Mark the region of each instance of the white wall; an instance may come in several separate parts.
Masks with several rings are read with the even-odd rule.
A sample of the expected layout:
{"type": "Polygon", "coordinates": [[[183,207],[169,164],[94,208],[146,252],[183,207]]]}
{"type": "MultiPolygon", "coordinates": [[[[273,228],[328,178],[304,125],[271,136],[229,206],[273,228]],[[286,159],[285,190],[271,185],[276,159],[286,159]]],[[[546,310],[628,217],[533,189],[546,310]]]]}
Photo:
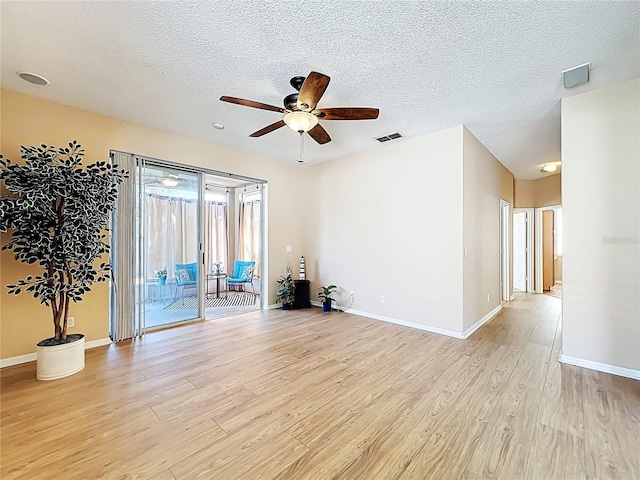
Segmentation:
{"type": "Polygon", "coordinates": [[[312,196],[311,216],[306,257],[309,278],[312,282],[312,298],[320,285],[334,283],[341,287],[339,304],[346,304],[350,290],[356,291],[352,309],[372,314],[454,332],[462,331],[462,125],[430,135],[380,147],[368,152],[309,167],[315,180],[307,192],[312,196]],[[380,295],[386,296],[386,304],[380,304],[380,295]]]}
{"type": "Polygon", "coordinates": [[[596,362],[601,370],[603,365],[630,369],[640,374],[640,246],[638,242],[640,231],[640,78],[623,83],[562,99],[562,153],[563,171],[562,180],[564,235],[563,306],[563,359],[571,363],[596,362]]]}
{"type": "Polygon", "coordinates": [[[464,172],[463,189],[463,243],[468,255],[464,258],[463,280],[464,292],[463,326],[466,331],[501,304],[500,293],[500,204],[501,198],[513,205],[513,176],[477,139],[471,132],[464,128],[463,137],[463,168],[464,172]]]}

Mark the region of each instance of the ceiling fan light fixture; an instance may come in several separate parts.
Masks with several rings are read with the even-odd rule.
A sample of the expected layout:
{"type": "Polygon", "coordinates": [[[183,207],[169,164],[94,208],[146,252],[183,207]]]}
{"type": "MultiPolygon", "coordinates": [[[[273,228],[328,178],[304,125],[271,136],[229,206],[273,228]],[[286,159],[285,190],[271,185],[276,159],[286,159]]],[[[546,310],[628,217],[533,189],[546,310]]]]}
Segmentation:
{"type": "Polygon", "coordinates": [[[161,183],[166,186],[169,187],[173,187],[177,186],[179,182],[176,179],[168,177],[163,179],[162,179],[161,183]]]}
{"type": "Polygon", "coordinates": [[[295,111],[296,112],[291,112],[285,115],[283,120],[291,129],[297,132],[307,132],[318,124],[318,118],[314,115],[307,112],[295,111]]]}

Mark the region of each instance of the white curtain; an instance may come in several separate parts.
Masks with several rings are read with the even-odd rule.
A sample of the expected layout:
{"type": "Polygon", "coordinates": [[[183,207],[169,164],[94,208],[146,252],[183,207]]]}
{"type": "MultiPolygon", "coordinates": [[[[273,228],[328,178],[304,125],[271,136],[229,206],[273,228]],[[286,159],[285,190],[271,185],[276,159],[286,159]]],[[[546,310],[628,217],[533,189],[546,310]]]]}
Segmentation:
{"type": "Polygon", "coordinates": [[[204,205],[205,257],[205,272],[213,272],[215,262],[223,262],[223,270],[231,274],[233,266],[225,265],[228,255],[227,208],[227,204],[214,201],[205,201],[204,205]]]}
{"type": "Polygon", "coordinates": [[[261,247],[260,242],[261,208],[261,200],[254,200],[256,201],[242,202],[240,206],[240,220],[239,247],[240,259],[247,261],[256,261],[256,265],[254,271],[254,276],[260,278],[260,251],[261,247]]]}
{"type": "Polygon", "coordinates": [[[168,277],[173,279],[175,263],[193,263],[198,261],[197,220],[197,201],[147,194],[147,227],[146,236],[147,240],[146,259],[146,278],[153,278],[156,270],[167,269],[168,277]]]}

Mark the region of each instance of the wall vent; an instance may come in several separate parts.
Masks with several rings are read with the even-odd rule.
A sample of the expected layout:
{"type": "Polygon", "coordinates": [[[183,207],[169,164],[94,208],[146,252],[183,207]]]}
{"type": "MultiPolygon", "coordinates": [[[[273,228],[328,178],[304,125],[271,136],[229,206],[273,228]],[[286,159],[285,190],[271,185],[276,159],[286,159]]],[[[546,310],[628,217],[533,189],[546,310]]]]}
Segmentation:
{"type": "Polygon", "coordinates": [[[391,134],[390,134],[383,136],[381,136],[374,139],[382,143],[399,138],[403,137],[400,133],[396,132],[391,134]]]}

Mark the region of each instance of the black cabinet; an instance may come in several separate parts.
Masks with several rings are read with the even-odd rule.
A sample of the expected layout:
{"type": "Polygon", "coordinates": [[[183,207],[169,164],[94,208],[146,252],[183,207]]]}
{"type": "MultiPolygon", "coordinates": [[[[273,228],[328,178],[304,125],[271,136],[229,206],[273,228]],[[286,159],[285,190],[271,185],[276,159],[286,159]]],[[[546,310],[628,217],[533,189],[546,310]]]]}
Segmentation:
{"type": "Polygon", "coordinates": [[[296,309],[310,308],[312,306],[310,302],[310,280],[294,280],[295,284],[295,296],[293,304],[293,308],[296,309]]]}

